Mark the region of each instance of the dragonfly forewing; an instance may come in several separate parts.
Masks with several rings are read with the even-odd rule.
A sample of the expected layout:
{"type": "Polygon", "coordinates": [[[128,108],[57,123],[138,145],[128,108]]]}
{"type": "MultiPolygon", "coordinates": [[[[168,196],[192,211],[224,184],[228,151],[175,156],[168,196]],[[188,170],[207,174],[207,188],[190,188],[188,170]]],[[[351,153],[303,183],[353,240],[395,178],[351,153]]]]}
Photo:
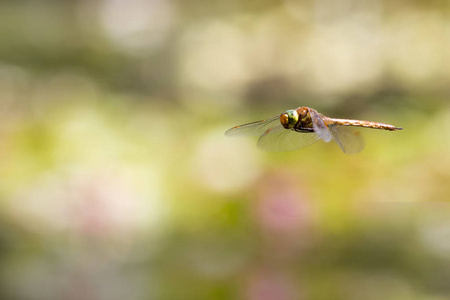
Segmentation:
{"type": "Polygon", "coordinates": [[[268,131],[276,129],[284,129],[279,121],[279,116],[274,116],[274,117],[264,120],[254,122],[242,125],[236,126],[226,131],[224,135],[231,136],[260,136],[264,134],[268,131]]]}

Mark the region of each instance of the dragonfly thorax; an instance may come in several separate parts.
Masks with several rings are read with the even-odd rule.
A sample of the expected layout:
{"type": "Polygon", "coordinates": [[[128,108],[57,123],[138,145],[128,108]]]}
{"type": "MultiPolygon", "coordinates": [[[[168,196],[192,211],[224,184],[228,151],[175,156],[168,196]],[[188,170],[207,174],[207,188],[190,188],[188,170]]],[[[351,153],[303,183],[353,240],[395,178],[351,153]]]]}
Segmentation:
{"type": "Polygon", "coordinates": [[[299,119],[299,115],[297,111],[295,110],[287,110],[286,112],[280,115],[280,121],[284,128],[286,129],[290,129],[294,128],[297,123],[299,119]]]}

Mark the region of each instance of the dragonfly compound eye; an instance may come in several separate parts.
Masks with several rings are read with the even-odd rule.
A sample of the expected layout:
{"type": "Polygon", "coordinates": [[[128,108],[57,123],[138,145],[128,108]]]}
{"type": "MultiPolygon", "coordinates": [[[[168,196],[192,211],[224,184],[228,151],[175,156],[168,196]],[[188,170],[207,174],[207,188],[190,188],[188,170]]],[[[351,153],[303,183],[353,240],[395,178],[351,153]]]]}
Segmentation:
{"type": "Polygon", "coordinates": [[[299,116],[296,110],[289,110],[280,115],[280,121],[284,128],[289,129],[295,128],[294,127],[297,122],[298,122],[299,116]]]}

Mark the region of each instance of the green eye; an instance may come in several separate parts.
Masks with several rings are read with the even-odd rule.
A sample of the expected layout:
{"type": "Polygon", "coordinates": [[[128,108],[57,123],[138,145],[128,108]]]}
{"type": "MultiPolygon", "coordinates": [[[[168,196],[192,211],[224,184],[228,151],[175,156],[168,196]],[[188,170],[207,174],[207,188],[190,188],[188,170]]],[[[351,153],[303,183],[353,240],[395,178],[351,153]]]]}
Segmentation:
{"type": "Polygon", "coordinates": [[[299,119],[299,116],[297,111],[295,110],[289,110],[284,113],[280,115],[280,122],[283,126],[283,127],[287,129],[291,129],[294,128],[297,123],[299,119]]]}
{"type": "Polygon", "coordinates": [[[294,125],[298,122],[299,116],[296,110],[288,110],[286,112],[288,116],[288,122],[290,125],[294,125]]]}

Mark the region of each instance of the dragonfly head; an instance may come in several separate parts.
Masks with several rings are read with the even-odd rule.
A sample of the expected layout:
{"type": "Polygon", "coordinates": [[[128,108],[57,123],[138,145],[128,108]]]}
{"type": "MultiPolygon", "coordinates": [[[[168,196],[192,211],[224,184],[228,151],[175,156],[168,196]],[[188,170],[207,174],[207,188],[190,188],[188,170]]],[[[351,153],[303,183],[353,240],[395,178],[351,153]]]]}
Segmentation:
{"type": "Polygon", "coordinates": [[[280,115],[280,121],[284,128],[287,129],[292,129],[297,123],[299,119],[299,115],[297,111],[295,110],[287,110],[286,112],[280,115]]]}

